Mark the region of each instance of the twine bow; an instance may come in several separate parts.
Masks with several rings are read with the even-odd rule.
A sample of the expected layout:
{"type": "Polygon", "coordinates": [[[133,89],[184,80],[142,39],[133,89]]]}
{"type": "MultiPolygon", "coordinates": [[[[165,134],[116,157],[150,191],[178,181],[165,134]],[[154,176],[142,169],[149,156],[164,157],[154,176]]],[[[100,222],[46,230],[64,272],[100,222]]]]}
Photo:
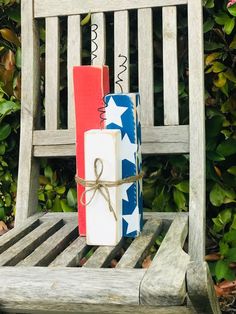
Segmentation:
{"type": "Polygon", "coordinates": [[[139,174],[135,176],[131,176],[120,180],[114,181],[108,181],[100,180],[101,177],[103,172],[103,162],[100,158],[96,158],[94,161],[94,165],[95,181],[89,180],[85,180],[77,176],[75,178],[76,182],[81,185],[90,188],[85,190],[82,194],[80,198],[80,203],[84,206],[86,206],[90,204],[94,198],[97,192],[99,192],[103,197],[107,203],[110,211],[110,212],[114,213],[113,214],[116,221],[117,219],[116,213],[111,203],[111,200],[109,190],[110,187],[116,187],[126,183],[131,183],[137,181],[143,177],[144,173],[142,172],[139,174]],[[89,191],[93,191],[93,192],[89,200],[86,203],[84,200],[86,193],[91,192],[89,191]],[[99,168],[99,162],[100,164],[100,171],[98,170],[99,168]]]}

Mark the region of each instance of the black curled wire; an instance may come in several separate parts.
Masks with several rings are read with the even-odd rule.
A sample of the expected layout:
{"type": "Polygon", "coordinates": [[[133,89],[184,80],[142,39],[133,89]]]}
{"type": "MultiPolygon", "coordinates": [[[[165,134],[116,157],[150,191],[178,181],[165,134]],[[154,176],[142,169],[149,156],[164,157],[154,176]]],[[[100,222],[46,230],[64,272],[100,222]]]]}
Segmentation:
{"type": "Polygon", "coordinates": [[[96,41],[98,36],[97,33],[98,25],[96,24],[91,24],[91,39],[92,47],[94,47],[94,48],[91,52],[91,62],[93,65],[93,62],[97,57],[96,51],[98,50],[98,45],[96,41]]]}
{"type": "Polygon", "coordinates": [[[127,71],[127,67],[126,65],[128,58],[124,55],[119,54],[118,56],[119,58],[123,58],[124,59],[123,64],[122,62],[119,66],[119,68],[123,69],[117,74],[117,80],[115,81],[115,85],[116,83],[120,88],[122,94],[123,92],[123,88],[121,84],[123,82],[123,78],[121,77],[124,72],[127,71]]]}

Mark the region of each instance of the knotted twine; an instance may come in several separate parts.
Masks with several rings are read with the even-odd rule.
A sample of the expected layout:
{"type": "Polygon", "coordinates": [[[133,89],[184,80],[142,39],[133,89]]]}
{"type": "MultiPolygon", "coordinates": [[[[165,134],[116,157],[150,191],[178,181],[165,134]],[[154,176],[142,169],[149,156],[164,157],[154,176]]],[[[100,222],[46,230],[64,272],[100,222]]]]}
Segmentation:
{"type": "Polygon", "coordinates": [[[111,206],[111,201],[109,189],[111,187],[117,187],[124,184],[128,183],[132,183],[137,181],[141,179],[145,173],[141,172],[140,174],[134,176],[130,176],[126,178],[115,181],[110,181],[100,180],[101,177],[103,173],[103,162],[100,158],[96,158],[94,161],[94,167],[95,181],[93,180],[86,180],[77,176],[75,178],[76,183],[80,184],[84,187],[88,187],[89,189],[84,190],[80,198],[80,203],[84,206],[86,206],[90,204],[93,200],[97,192],[99,192],[103,197],[107,203],[109,208],[110,212],[112,212],[116,221],[117,221],[117,218],[116,213],[112,205],[111,206]],[[86,193],[91,192],[89,191],[93,191],[93,192],[90,198],[87,202],[84,201],[86,193]],[[98,165],[100,162],[100,171],[98,171],[99,165],[98,165]]]}

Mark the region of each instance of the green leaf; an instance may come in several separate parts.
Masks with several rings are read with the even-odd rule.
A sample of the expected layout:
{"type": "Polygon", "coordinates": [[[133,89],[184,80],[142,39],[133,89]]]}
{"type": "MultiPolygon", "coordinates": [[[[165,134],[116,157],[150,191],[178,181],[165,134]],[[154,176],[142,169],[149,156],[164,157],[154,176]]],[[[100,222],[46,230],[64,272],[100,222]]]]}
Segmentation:
{"type": "Polygon", "coordinates": [[[62,211],[61,204],[59,196],[56,196],[56,197],[53,202],[52,211],[55,212],[60,212],[62,211]]]}
{"type": "Polygon", "coordinates": [[[228,139],[227,139],[218,145],[217,149],[217,153],[218,153],[226,157],[229,156],[236,154],[236,139],[230,138],[228,139]]]}
{"type": "Polygon", "coordinates": [[[220,241],[219,245],[220,249],[220,253],[222,256],[226,256],[226,255],[229,251],[229,247],[228,243],[221,241],[220,241]]]}
{"type": "Polygon", "coordinates": [[[178,189],[178,190],[185,193],[189,193],[189,181],[187,180],[185,180],[181,182],[174,186],[178,189]]]}
{"type": "Polygon", "coordinates": [[[5,205],[6,207],[10,207],[12,202],[11,196],[8,192],[5,196],[5,205]]]}
{"type": "Polygon", "coordinates": [[[209,19],[204,23],[203,28],[204,33],[206,33],[210,31],[214,26],[214,21],[213,19],[209,19]]]}
{"type": "Polygon", "coordinates": [[[214,151],[208,151],[207,153],[207,157],[209,160],[216,161],[221,161],[225,160],[225,157],[221,155],[214,151]]]}
{"type": "Polygon", "coordinates": [[[66,187],[64,186],[58,186],[60,187],[56,187],[55,190],[57,194],[61,195],[65,193],[66,189],[66,187]]]}
{"type": "MultiPolygon", "coordinates": [[[[230,243],[236,240],[236,230],[230,230],[230,231],[224,234],[223,238],[225,242],[230,243]]],[[[235,218],[235,215],[234,216],[235,218]]],[[[232,228],[232,225],[231,226],[232,228]]]]}
{"type": "Polygon", "coordinates": [[[226,34],[229,35],[231,34],[234,28],[235,24],[235,18],[232,18],[228,20],[227,21],[224,26],[224,28],[223,28],[226,34]]]}
{"type": "Polygon", "coordinates": [[[6,216],[5,212],[4,207],[0,207],[0,220],[4,220],[6,216]]]}
{"type": "Polygon", "coordinates": [[[228,174],[229,173],[235,176],[236,176],[236,166],[233,166],[227,169],[228,174]]]}
{"type": "Polygon", "coordinates": [[[91,18],[91,12],[89,12],[81,22],[81,26],[83,26],[89,23],[89,22],[91,18]]]}
{"type": "Polygon", "coordinates": [[[230,269],[229,268],[228,263],[224,260],[218,260],[216,264],[215,271],[216,277],[218,281],[222,279],[232,280],[236,278],[235,277],[234,272],[230,269]]]}
{"type": "Polygon", "coordinates": [[[225,197],[225,193],[224,191],[219,184],[216,183],[213,187],[210,192],[210,203],[211,201],[212,205],[217,206],[221,206],[223,203],[225,197]]]}
{"type": "Polygon", "coordinates": [[[212,138],[217,136],[219,133],[221,131],[224,119],[224,117],[220,115],[217,115],[213,117],[212,118],[207,120],[206,127],[206,133],[208,138],[212,138]]]}
{"type": "Polygon", "coordinates": [[[61,207],[64,213],[65,212],[74,212],[75,210],[75,208],[71,207],[67,204],[67,200],[66,199],[62,199],[61,202],[61,207]]]}
{"type": "Polygon", "coordinates": [[[75,208],[77,205],[77,194],[75,189],[71,188],[70,188],[67,194],[67,201],[69,206],[75,208]]]}
{"type": "Polygon", "coordinates": [[[45,196],[43,192],[39,192],[41,193],[38,193],[38,199],[39,201],[43,201],[44,203],[45,199],[45,196]]]}
{"type": "Polygon", "coordinates": [[[1,156],[5,154],[6,148],[5,144],[0,144],[0,154],[1,156]]]}
{"type": "Polygon", "coordinates": [[[204,49],[207,51],[211,51],[225,47],[224,46],[224,44],[215,42],[205,42],[204,45],[204,49]]]}
{"type": "Polygon", "coordinates": [[[227,253],[226,256],[227,260],[231,262],[236,262],[236,248],[230,248],[227,253]]]}
{"type": "Polygon", "coordinates": [[[228,8],[229,13],[234,16],[236,16],[236,4],[232,5],[229,7],[228,8]]]}
{"type": "Polygon", "coordinates": [[[44,170],[44,176],[50,180],[50,182],[52,182],[53,174],[52,168],[50,166],[46,166],[44,170]]]}
{"type": "Polygon", "coordinates": [[[205,1],[205,7],[208,8],[214,8],[214,0],[209,0],[205,1]]]}
{"type": "Polygon", "coordinates": [[[173,192],[173,195],[175,203],[176,204],[179,211],[183,210],[185,211],[187,210],[186,205],[186,199],[184,193],[183,193],[177,189],[175,188],[173,192]]]}
{"type": "Polygon", "coordinates": [[[6,123],[2,123],[0,126],[0,141],[2,141],[6,139],[10,134],[11,132],[11,128],[10,124],[6,123]]]}
{"type": "Polygon", "coordinates": [[[225,12],[221,12],[215,15],[215,20],[217,24],[221,25],[225,25],[227,22],[227,21],[231,19],[228,14],[224,13],[225,12]]]}

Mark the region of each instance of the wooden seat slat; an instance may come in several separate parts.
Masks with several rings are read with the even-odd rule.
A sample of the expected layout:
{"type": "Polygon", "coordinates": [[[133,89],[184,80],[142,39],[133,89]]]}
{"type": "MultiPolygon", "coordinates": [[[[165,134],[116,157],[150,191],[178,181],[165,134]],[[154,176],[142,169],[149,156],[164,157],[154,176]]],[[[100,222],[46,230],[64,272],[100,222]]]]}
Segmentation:
{"type": "Polygon", "coordinates": [[[68,245],[68,247],[55,258],[49,265],[49,267],[69,267],[78,266],[80,260],[89,250],[89,246],[86,245],[86,238],[84,237],[77,237],[72,243],[68,245]]]}
{"type": "Polygon", "coordinates": [[[91,257],[88,260],[83,266],[84,267],[91,268],[95,268],[106,267],[111,260],[121,248],[124,242],[124,239],[122,239],[115,247],[109,246],[104,246],[98,247],[91,257]]]}
{"type": "Polygon", "coordinates": [[[40,222],[39,217],[43,214],[38,214],[40,215],[34,215],[33,217],[29,217],[23,225],[19,227],[15,228],[9,232],[6,233],[0,237],[0,253],[1,253],[6,250],[11,246],[21,239],[38,226],[39,226],[40,222]]]}
{"type": "Polygon", "coordinates": [[[43,223],[23,238],[10,247],[0,255],[0,266],[4,266],[6,265],[10,266],[14,266],[37,248],[37,246],[44,242],[44,241],[60,228],[63,226],[63,219],[55,219],[55,220],[43,223]]]}
{"type": "Polygon", "coordinates": [[[161,230],[162,230],[162,220],[150,219],[145,223],[143,230],[140,235],[140,236],[134,239],[134,240],[121,258],[116,267],[117,268],[133,268],[137,266],[138,264],[148,252],[148,251],[153,244],[161,230]]]}
{"type": "Polygon", "coordinates": [[[67,223],[50,237],[40,245],[29,255],[16,266],[46,266],[61,252],[67,247],[69,242],[75,239],[78,234],[78,228],[76,223],[71,224],[67,223]]]}

